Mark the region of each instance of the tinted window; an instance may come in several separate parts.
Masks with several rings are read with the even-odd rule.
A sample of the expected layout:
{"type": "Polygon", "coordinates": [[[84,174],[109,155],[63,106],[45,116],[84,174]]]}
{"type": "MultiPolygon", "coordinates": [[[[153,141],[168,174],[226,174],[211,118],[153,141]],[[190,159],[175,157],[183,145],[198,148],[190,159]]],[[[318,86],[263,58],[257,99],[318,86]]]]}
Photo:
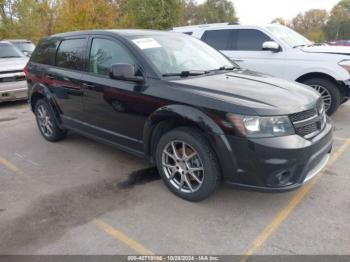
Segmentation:
{"type": "Polygon", "coordinates": [[[55,39],[52,39],[48,40],[42,40],[38,45],[31,57],[31,61],[36,63],[52,65],[54,64],[54,59],[58,42],[59,41],[55,39]]]}
{"type": "Polygon", "coordinates": [[[239,29],[237,35],[236,49],[238,50],[253,51],[261,51],[263,43],[267,41],[271,41],[271,39],[265,34],[258,30],[246,29],[239,29]]]}
{"type": "Polygon", "coordinates": [[[56,57],[56,66],[75,70],[81,70],[83,67],[83,61],[86,44],[85,39],[68,39],[70,40],[66,40],[62,41],[58,49],[56,57]]]}
{"type": "Polygon", "coordinates": [[[104,75],[109,75],[111,64],[122,63],[134,64],[134,60],[125,48],[125,47],[118,43],[114,41],[106,39],[101,39],[95,38],[92,43],[90,55],[89,71],[97,74],[104,75]]]}
{"type": "Polygon", "coordinates": [[[192,32],[183,32],[184,34],[191,35],[194,33],[192,32]]]}
{"type": "Polygon", "coordinates": [[[228,50],[229,48],[229,44],[230,34],[232,30],[209,30],[211,31],[206,31],[202,38],[202,40],[211,46],[218,50],[228,50]]]}

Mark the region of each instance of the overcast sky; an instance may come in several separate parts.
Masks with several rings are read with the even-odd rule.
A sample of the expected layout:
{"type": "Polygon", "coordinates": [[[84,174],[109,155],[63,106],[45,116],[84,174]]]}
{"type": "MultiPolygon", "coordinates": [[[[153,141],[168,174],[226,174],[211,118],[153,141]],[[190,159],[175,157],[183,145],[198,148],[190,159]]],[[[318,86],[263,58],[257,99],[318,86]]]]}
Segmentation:
{"type": "MultiPolygon", "coordinates": [[[[278,17],[282,17],[286,19],[291,19],[301,12],[304,12],[310,9],[325,9],[328,11],[337,3],[341,0],[232,0],[236,9],[237,14],[240,20],[240,24],[265,24],[271,22],[274,18],[278,17]]],[[[198,3],[202,3],[205,0],[197,0],[198,3]]]]}

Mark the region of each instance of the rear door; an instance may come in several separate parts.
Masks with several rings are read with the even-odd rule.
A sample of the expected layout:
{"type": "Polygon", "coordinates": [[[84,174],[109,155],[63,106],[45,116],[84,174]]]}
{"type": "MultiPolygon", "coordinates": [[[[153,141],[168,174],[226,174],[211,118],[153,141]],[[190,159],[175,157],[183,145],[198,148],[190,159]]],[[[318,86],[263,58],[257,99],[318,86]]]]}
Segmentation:
{"type": "Polygon", "coordinates": [[[50,89],[53,93],[56,101],[62,114],[62,119],[65,124],[71,125],[72,121],[83,120],[83,103],[82,105],[83,90],[80,82],[81,80],[82,73],[85,69],[86,64],[87,36],[75,37],[63,39],[59,44],[56,53],[54,66],[49,67],[46,74],[46,80],[50,89]]]}

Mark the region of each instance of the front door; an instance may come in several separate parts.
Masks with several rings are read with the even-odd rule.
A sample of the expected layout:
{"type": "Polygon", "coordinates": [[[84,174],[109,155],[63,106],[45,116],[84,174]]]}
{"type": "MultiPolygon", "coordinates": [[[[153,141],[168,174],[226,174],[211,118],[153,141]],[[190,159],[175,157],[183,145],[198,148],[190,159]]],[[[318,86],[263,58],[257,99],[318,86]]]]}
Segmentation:
{"type": "Polygon", "coordinates": [[[103,139],[107,139],[119,145],[135,149],[139,151],[143,150],[142,140],[143,126],[147,117],[146,111],[141,110],[143,105],[137,104],[146,87],[141,84],[129,81],[121,81],[110,78],[109,73],[112,64],[121,63],[133,64],[137,66],[136,60],[129,50],[119,41],[113,38],[98,36],[90,38],[90,55],[89,59],[88,72],[83,75],[82,85],[84,90],[84,96],[83,100],[87,131],[103,139]]]}

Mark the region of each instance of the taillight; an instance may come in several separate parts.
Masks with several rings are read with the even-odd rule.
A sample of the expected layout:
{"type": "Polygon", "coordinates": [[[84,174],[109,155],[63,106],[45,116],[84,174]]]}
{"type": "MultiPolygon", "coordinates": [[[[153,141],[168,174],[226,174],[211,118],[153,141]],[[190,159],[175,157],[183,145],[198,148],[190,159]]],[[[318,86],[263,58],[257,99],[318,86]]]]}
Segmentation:
{"type": "Polygon", "coordinates": [[[24,68],[24,72],[27,78],[29,75],[29,70],[28,63],[24,68]]]}

